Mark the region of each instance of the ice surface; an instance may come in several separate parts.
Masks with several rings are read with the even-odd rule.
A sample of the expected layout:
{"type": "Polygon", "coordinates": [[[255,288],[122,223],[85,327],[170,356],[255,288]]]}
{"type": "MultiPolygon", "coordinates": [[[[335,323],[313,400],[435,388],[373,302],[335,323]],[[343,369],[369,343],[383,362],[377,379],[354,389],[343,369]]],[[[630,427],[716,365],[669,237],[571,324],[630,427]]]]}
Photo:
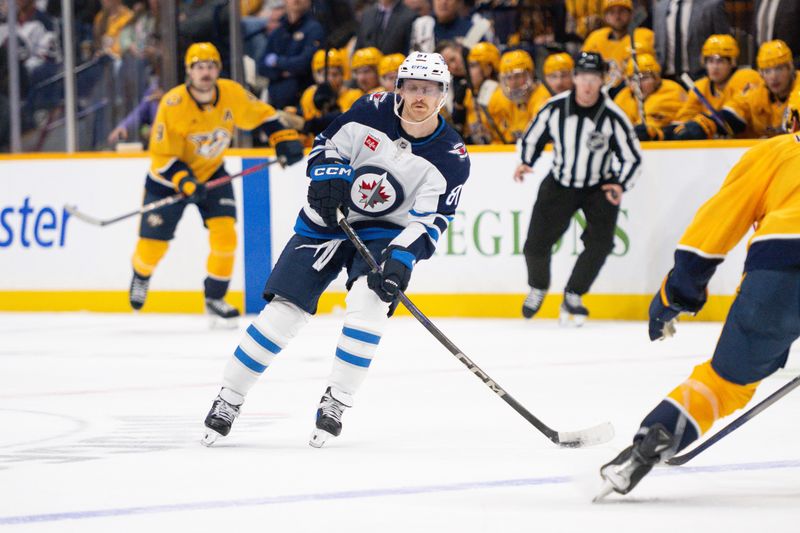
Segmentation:
{"type": "MultiPolygon", "coordinates": [[[[644,414],[712,352],[721,324],[680,324],[675,339],[650,344],[643,323],[590,322],[582,329],[562,329],[550,321],[438,319],[434,321],[473,361],[533,413],[556,430],[567,431],[610,420],[618,432],[611,444],[578,450],[557,448],[475,378],[412,318],[392,318],[368,378],[345,417],[342,436],[315,450],[307,444],[341,325],[340,317],[316,317],[278,358],[249,395],[231,435],[210,448],[201,447],[202,422],[218,389],[222,370],[248,320],[235,331],[208,330],[206,317],[173,315],[0,314],[0,530],[34,532],[254,531],[275,532],[507,532],[642,531],[648,533],[684,531],[797,531],[800,514],[800,449],[797,445],[800,394],[793,393],[685,467],[656,470],[629,496],[594,505],[589,502],[599,486],[596,469],[626,445],[644,414]]],[[[756,402],[800,372],[794,357],[786,368],[762,383],[756,402]]]]}

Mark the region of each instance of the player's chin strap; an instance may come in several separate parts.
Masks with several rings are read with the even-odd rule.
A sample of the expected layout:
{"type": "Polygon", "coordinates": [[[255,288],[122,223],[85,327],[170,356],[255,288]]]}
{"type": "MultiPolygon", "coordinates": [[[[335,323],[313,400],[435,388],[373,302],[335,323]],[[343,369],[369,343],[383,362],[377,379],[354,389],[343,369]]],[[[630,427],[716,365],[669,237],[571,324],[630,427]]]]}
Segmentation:
{"type": "Polygon", "coordinates": [[[405,100],[396,93],[393,93],[394,99],[394,114],[403,122],[414,125],[423,124],[438,114],[442,107],[444,106],[447,94],[445,91],[443,93],[435,111],[422,120],[418,121],[411,120],[404,118],[400,112],[400,108],[404,101],[405,100]]]}

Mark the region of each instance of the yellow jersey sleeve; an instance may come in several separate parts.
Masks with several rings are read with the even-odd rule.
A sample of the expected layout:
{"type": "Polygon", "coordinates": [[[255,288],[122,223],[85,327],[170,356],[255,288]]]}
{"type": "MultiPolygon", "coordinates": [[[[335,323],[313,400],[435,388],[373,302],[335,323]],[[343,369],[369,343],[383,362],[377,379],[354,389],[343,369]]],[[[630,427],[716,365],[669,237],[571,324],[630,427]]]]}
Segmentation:
{"type": "Polygon", "coordinates": [[[268,121],[278,119],[275,109],[270,105],[260,100],[254,95],[239,84],[231,80],[223,79],[219,79],[218,85],[223,97],[227,100],[230,93],[230,106],[233,110],[235,127],[245,130],[253,130],[268,121]]]}
{"type": "Polygon", "coordinates": [[[305,89],[300,98],[300,105],[303,118],[307,121],[321,116],[321,114],[314,104],[313,99],[314,95],[316,92],[316,85],[312,85],[305,89]]]}
{"type": "Polygon", "coordinates": [[[348,111],[354,104],[364,93],[358,89],[346,89],[339,95],[338,99],[338,103],[341,111],[344,112],[348,111]]]}

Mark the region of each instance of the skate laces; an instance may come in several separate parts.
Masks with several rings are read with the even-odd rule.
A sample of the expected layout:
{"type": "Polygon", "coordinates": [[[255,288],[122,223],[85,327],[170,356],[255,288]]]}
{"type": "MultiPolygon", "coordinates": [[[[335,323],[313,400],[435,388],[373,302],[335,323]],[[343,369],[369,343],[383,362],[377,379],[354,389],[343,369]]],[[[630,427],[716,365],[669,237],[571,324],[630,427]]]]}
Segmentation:
{"type": "Polygon", "coordinates": [[[149,279],[141,278],[137,276],[134,276],[131,286],[130,293],[130,298],[135,301],[139,302],[143,302],[146,298],[148,290],[149,283],[149,279]]]}
{"type": "Polygon", "coordinates": [[[232,306],[222,299],[214,299],[206,298],[206,305],[211,308],[216,312],[220,314],[226,314],[237,310],[232,306]]]}
{"type": "Polygon", "coordinates": [[[211,416],[215,418],[221,419],[231,424],[238,414],[239,410],[238,407],[233,405],[218,397],[215,401],[212,409],[211,416]]]}
{"type": "Polygon", "coordinates": [[[533,288],[530,292],[526,298],[523,305],[530,308],[538,309],[546,295],[546,292],[542,290],[533,288]]]}
{"type": "Polygon", "coordinates": [[[569,292],[565,292],[565,300],[569,306],[575,308],[582,307],[581,295],[575,293],[569,292]]]}
{"type": "Polygon", "coordinates": [[[341,417],[346,406],[331,396],[330,393],[326,393],[323,398],[320,408],[322,415],[332,418],[338,422],[341,422],[341,417]]]}

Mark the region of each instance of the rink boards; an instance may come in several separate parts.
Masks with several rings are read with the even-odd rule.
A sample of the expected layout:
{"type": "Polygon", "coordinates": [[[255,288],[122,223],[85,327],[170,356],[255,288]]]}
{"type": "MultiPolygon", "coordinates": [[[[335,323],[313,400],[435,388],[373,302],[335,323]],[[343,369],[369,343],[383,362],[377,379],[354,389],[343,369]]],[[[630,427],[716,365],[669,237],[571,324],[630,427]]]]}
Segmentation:
{"type": "MultiPolygon", "coordinates": [[[[127,290],[131,273],[130,260],[137,237],[138,216],[106,227],[90,226],[69,216],[63,205],[74,204],[82,211],[102,219],[132,211],[141,204],[143,181],[149,162],[145,154],[33,154],[0,158],[0,311],[128,311],[127,290]]],[[[536,165],[534,175],[520,185],[510,178],[519,159],[513,147],[470,147],[472,174],[461,195],[457,216],[441,240],[435,257],[416,266],[409,293],[420,308],[433,316],[515,317],[527,290],[523,246],[538,185],[547,172],[551,158],[549,151],[536,165]]],[[[674,247],[697,208],[717,190],[729,169],[753,141],[645,143],[643,173],[623,202],[613,251],[586,301],[594,318],[644,319],[649,300],[671,266],[674,247]]],[[[289,237],[308,185],[303,164],[287,169],[274,167],[234,182],[239,208],[239,243],[229,300],[251,312],[260,311],[262,285],[289,237]]],[[[168,252],[153,277],[146,312],[200,312],[208,242],[196,209],[188,208],[168,252]]],[[[553,254],[551,297],[546,300],[541,316],[556,317],[561,292],[581,247],[580,234],[586,222],[579,212],[553,254]]],[[[723,319],[740,279],[745,250],[744,240],[728,257],[711,282],[709,303],[697,319],[716,320],[723,319]]],[[[226,168],[233,174],[273,154],[267,150],[234,150],[226,159],[226,168]]],[[[344,303],[344,285],[341,277],[323,298],[320,309],[328,313],[344,303]]]]}

